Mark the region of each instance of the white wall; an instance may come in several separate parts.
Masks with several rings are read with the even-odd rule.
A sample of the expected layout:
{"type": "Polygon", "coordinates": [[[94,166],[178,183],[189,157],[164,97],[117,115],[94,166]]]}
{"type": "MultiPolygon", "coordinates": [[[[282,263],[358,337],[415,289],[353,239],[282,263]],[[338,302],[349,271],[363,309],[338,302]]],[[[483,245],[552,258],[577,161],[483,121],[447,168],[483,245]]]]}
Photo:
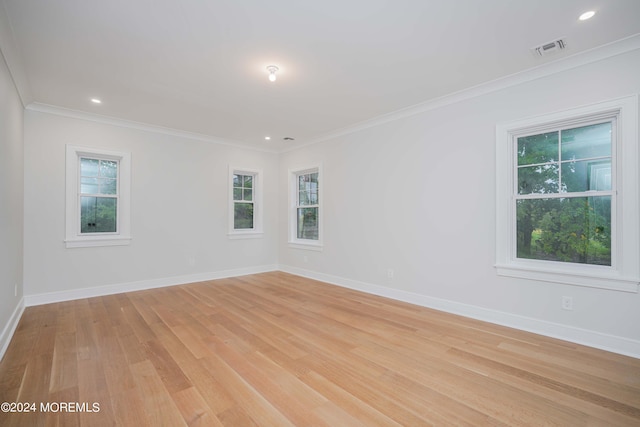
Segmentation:
{"type": "Polygon", "coordinates": [[[23,294],[23,133],[23,107],[3,57],[0,52],[0,358],[3,353],[21,312],[20,300],[23,294]],[[17,295],[14,293],[17,285],[17,295]]]}
{"type": "MultiPolygon", "coordinates": [[[[24,160],[24,292],[35,303],[121,290],[142,285],[169,284],[223,274],[279,267],[284,270],[546,334],[640,357],[640,295],[636,294],[501,277],[495,273],[495,124],[570,108],[640,92],[640,50],[634,51],[371,127],[279,155],[241,149],[159,133],[32,110],[25,111],[24,160]],[[132,242],[130,246],[66,249],[64,243],[64,169],[65,143],[132,153],[132,242]],[[320,252],[291,249],[287,244],[287,170],[322,163],[324,174],[324,250],[320,252]],[[256,240],[228,240],[227,235],[227,165],[264,170],[265,188],[265,236],[256,240]],[[560,309],[561,296],[574,297],[574,311],[560,309]],[[387,269],[394,269],[394,278],[387,278],[387,269]]],[[[20,193],[13,187],[2,187],[3,208],[13,219],[0,223],[12,236],[2,250],[20,246],[19,232],[12,228],[21,217],[20,193]],[[16,200],[4,208],[4,197],[10,193],[16,200]]],[[[13,126],[2,127],[12,147],[20,144],[18,102],[14,92],[12,101],[2,101],[2,109],[10,108],[13,126]]],[[[20,175],[19,160],[6,162],[3,152],[2,165],[10,165],[12,180],[20,175]]],[[[16,304],[1,296],[0,305],[3,319],[16,304]]],[[[21,279],[10,260],[9,282],[21,279]]]]}
{"type": "Polygon", "coordinates": [[[24,205],[25,227],[24,244],[25,258],[24,279],[28,305],[86,295],[217,277],[226,272],[238,273],[263,269],[273,269],[277,264],[277,155],[159,133],[44,112],[29,108],[25,113],[25,188],[24,205]],[[130,246],[79,248],[67,249],[64,244],[65,230],[65,144],[130,152],[132,157],[132,241],[130,246]],[[229,240],[227,236],[228,194],[228,165],[264,170],[264,237],[257,239],[229,240]]]}
{"type": "Polygon", "coordinates": [[[602,347],[627,346],[623,352],[640,354],[640,294],[500,277],[495,272],[495,124],[584,105],[640,92],[640,49],[631,52],[392,121],[286,153],[281,157],[280,187],[287,188],[287,170],[321,161],[324,168],[324,252],[313,252],[290,248],[286,243],[287,193],[280,192],[280,265],[286,270],[428,305],[443,307],[466,314],[602,347]],[[574,311],[562,311],[560,298],[566,295],[574,298],[574,311]],[[387,269],[394,269],[394,279],[387,278],[387,269]]]}

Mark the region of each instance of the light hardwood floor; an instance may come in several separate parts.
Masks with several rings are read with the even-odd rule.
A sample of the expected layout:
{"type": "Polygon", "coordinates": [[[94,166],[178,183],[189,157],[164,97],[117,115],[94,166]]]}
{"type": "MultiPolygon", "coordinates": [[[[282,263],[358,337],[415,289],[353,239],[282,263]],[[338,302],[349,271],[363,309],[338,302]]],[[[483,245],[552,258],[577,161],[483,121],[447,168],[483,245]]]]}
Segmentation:
{"type": "Polygon", "coordinates": [[[365,294],[279,272],[275,272],[26,308],[0,368],[0,402],[36,403],[36,413],[0,413],[0,426],[264,426],[424,426],[429,425],[640,426],[640,360],[365,294]],[[54,412],[62,401],[99,406],[99,412],[54,412]]]}

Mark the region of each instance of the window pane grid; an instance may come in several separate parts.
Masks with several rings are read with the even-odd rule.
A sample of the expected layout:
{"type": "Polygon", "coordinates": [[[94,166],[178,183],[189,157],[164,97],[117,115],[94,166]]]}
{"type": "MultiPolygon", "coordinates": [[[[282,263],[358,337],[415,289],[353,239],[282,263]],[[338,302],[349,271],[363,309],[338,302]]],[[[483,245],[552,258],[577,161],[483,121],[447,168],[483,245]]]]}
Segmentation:
{"type": "Polygon", "coordinates": [[[255,211],[254,202],[254,175],[249,175],[238,173],[233,175],[233,204],[234,209],[233,214],[233,230],[250,230],[254,229],[254,215],[255,211]]]}
{"type": "Polygon", "coordinates": [[[95,233],[117,233],[117,218],[119,193],[118,188],[118,174],[119,162],[115,160],[100,159],[80,157],[79,203],[80,215],[80,234],[95,233]]]}
{"type": "Polygon", "coordinates": [[[608,121],[579,127],[565,128],[556,131],[524,136],[516,138],[516,165],[517,186],[515,190],[517,199],[524,195],[538,194],[540,198],[556,193],[569,193],[587,190],[594,191],[611,190],[611,177],[613,122],[608,121]],[[598,185],[592,185],[592,170],[597,170],[595,177],[599,179],[598,185]]]}
{"type": "Polygon", "coordinates": [[[514,191],[516,239],[516,258],[611,266],[612,262],[611,250],[612,232],[612,200],[615,195],[612,185],[613,120],[579,127],[570,127],[515,138],[516,158],[514,173],[515,183],[514,191]]]}
{"type": "Polygon", "coordinates": [[[319,240],[319,172],[299,173],[296,177],[297,186],[296,191],[296,238],[304,240],[319,240]]]}

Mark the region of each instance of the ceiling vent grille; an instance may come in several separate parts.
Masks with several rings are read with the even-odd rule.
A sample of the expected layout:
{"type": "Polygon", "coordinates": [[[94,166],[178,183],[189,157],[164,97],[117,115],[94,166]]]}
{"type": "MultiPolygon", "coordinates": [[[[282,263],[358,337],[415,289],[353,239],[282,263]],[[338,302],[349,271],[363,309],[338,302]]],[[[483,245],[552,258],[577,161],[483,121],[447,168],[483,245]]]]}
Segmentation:
{"type": "Polygon", "coordinates": [[[533,53],[537,56],[545,56],[550,54],[555,53],[566,48],[567,46],[565,39],[558,39],[553,41],[545,43],[539,46],[532,48],[533,53]]]}

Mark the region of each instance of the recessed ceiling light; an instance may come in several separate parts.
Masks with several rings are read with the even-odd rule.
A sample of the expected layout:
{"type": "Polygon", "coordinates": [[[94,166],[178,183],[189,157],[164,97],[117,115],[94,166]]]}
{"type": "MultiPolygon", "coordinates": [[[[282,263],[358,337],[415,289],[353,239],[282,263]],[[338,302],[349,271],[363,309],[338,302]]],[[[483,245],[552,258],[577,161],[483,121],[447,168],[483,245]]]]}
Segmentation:
{"type": "Polygon", "coordinates": [[[103,102],[100,99],[96,98],[91,98],[91,102],[95,104],[100,104],[103,102]]]}
{"type": "Polygon", "coordinates": [[[591,18],[595,15],[595,11],[588,11],[580,15],[579,20],[583,21],[587,20],[591,18]]]}
{"type": "Polygon", "coordinates": [[[265,138],[265,140],[269,140],[272,138],[269,136],[265,136],[264,140],[265,138]]]}

